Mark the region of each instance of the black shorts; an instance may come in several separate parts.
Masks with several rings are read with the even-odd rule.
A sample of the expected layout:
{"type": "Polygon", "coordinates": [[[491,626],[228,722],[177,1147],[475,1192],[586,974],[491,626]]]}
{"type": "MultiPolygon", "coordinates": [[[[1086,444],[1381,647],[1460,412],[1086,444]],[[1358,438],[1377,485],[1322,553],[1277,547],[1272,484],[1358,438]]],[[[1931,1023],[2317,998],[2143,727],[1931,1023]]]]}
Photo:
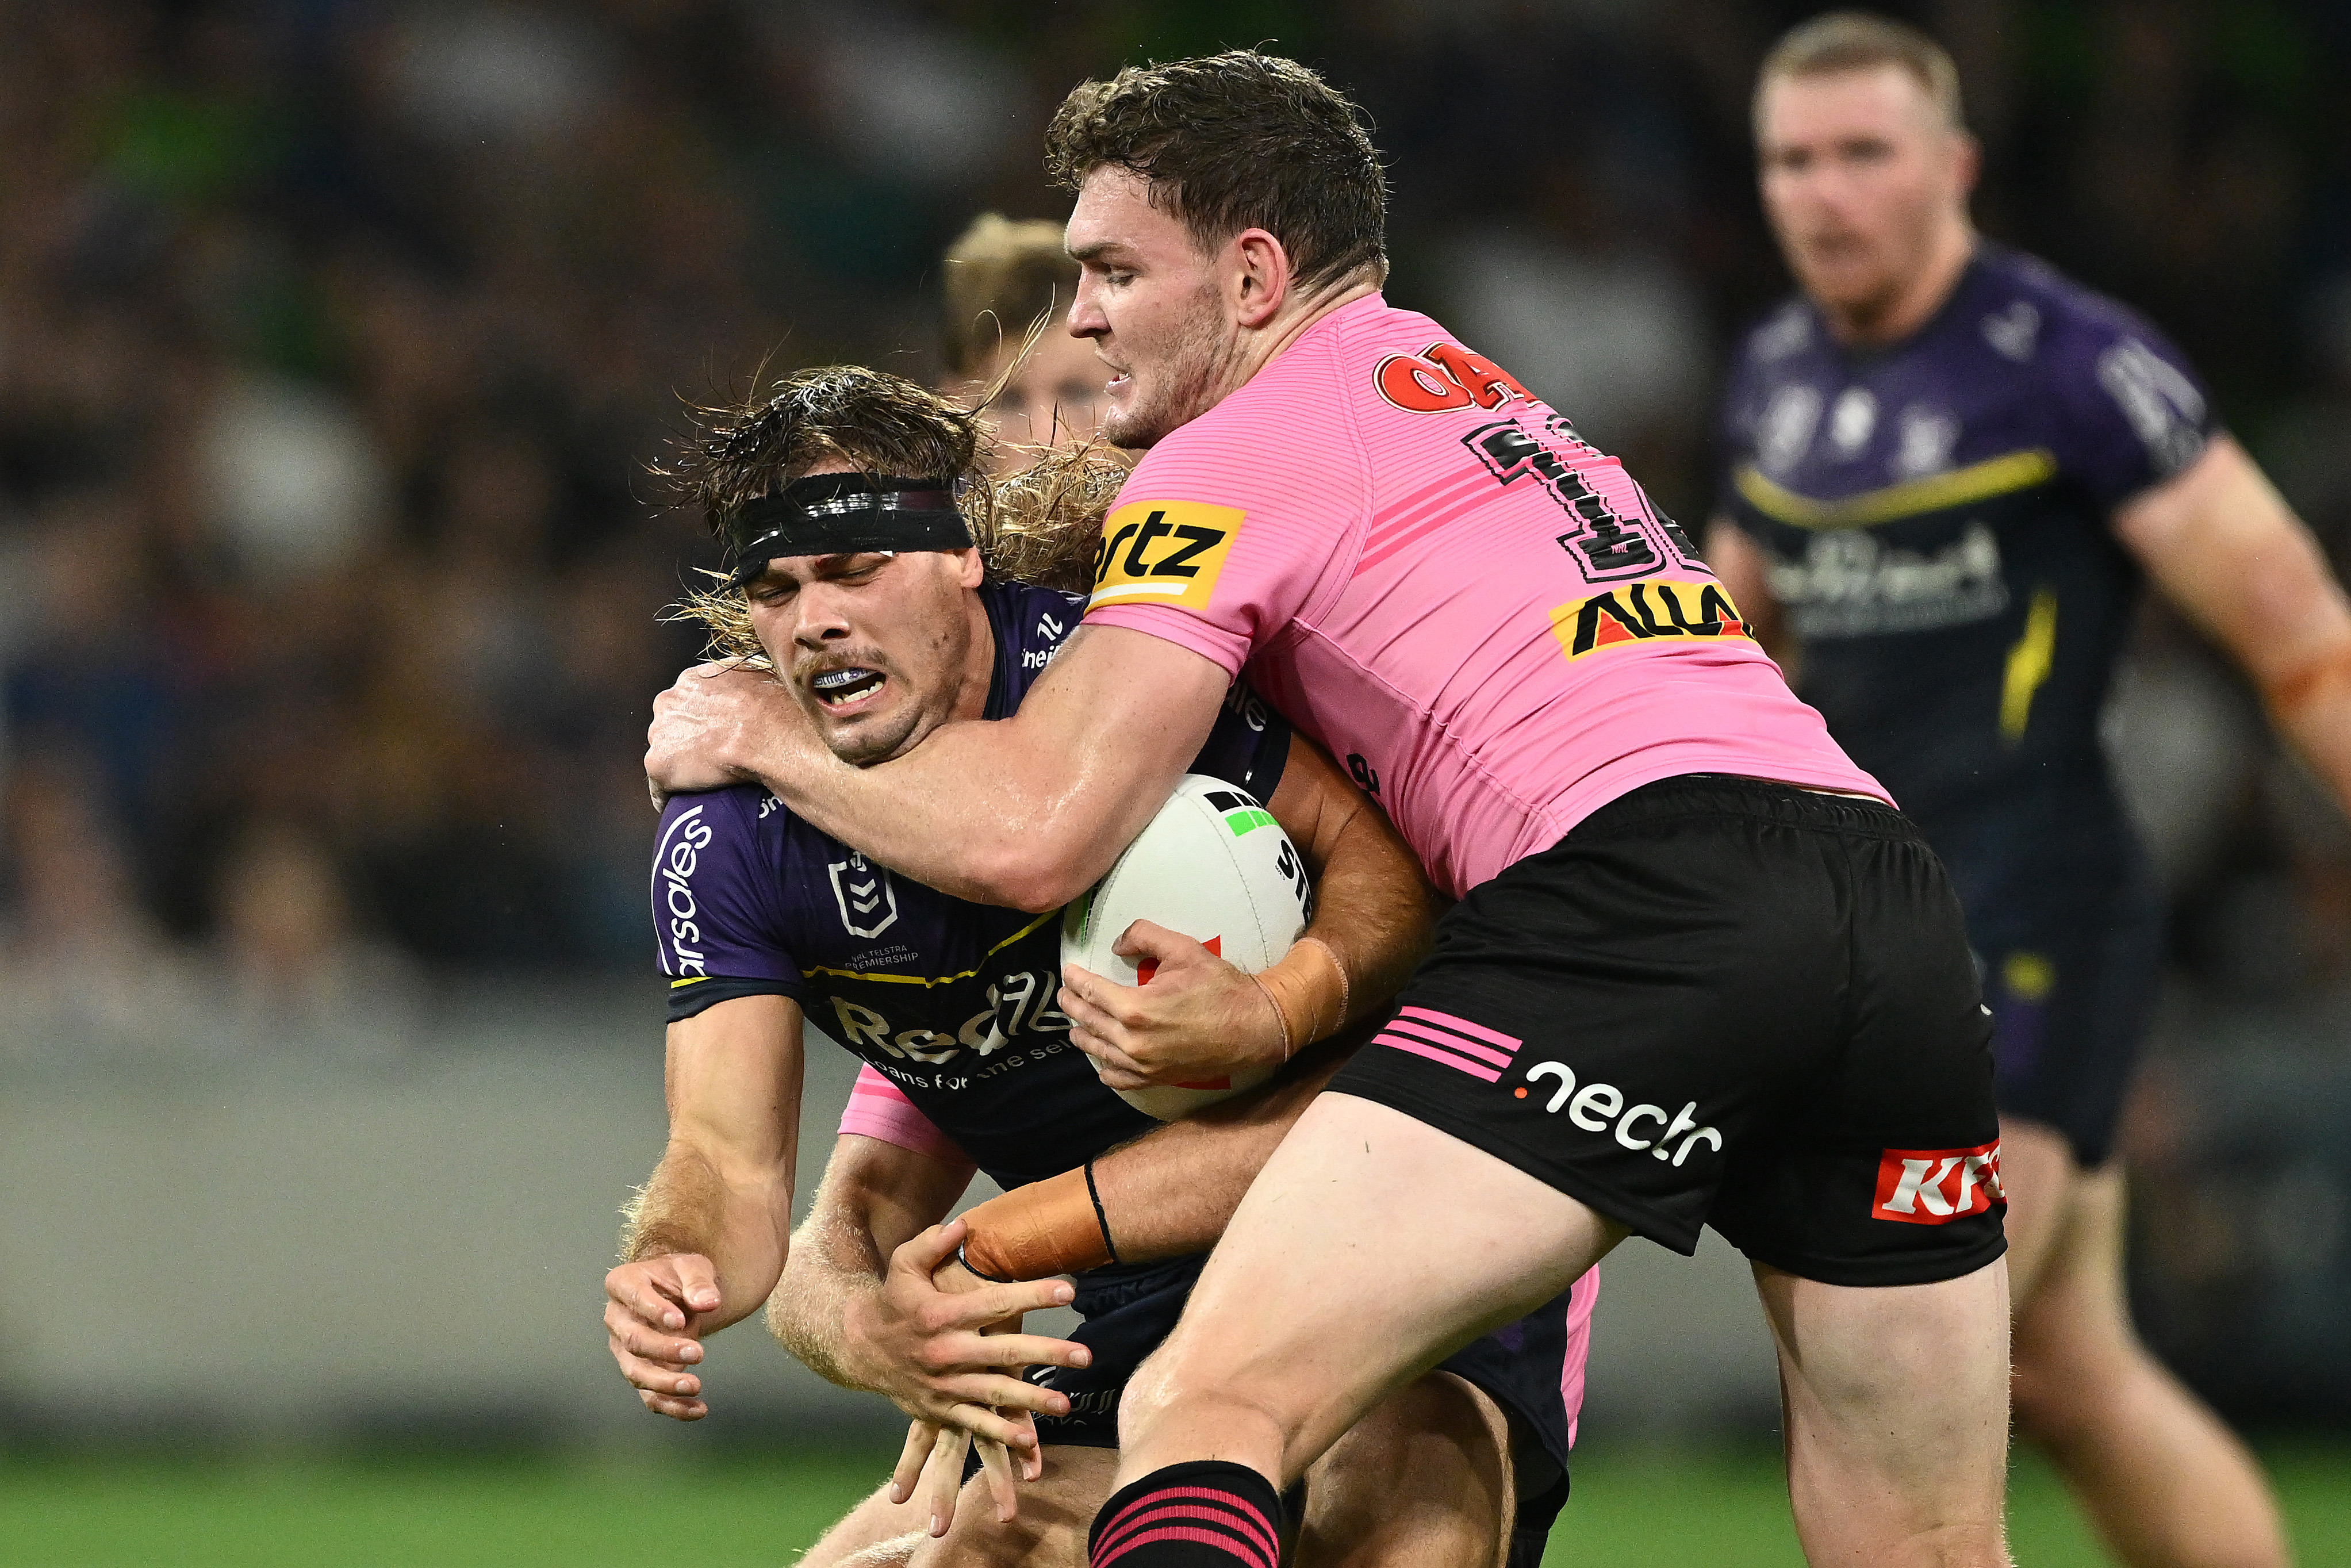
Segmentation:
{"type": "MultiPolygon", "coordinates": [[[[1092,1364],[1083,1368],[1029,1366],[1026,1380],[1066,1394],[1072,1405],[1069,1416],[1036,1416],[1040,1444],[1116,1448],[1118,1406],[1130,1376],[1172,1332],[1207,1258],[1196,1256],[1145,1265],[1112,1266],[1078,1276],[1074,1307],[1085,1320],[1070,1337],[1093,1351],[1092,1364]]],[[[1520,1498],[1511,1563],[1539,1563],[1552,1521],[1568,1495],[1569,1423],[1562,1393],[1566,1369],[1568,1296],[1564,1293],[1543,1307],[1471,1343],[1439,1364],[1481,1389],[1513,1418],[1513,1427],[1532,1438],[1541,1451],[1520,1455],[1520,1498]]],[[[967,1460],[967,1473],[976,1473],[977,1460],[967,1460]]]]}
{"type": "Polygon", "coordinates": [[[1408,984],[1389,1026],[1342,1070],[1329,1088],[1395,1108],[1512,1164],[1636,1232],[1687,1254],[1708,1222],[1751,1259],[1828,1284],[1896,1285],[1959,1278],[2004,1251],[1989,1027],[1959,907],[1935,856],[1901,813],[1881,804],[1756,780],[1702,776],[1651,783],[1600,809],[1551,850],[1525,858],[1472,891],[1439,922],[1434,949],[1408,984]]]}
{"type": "Polygon", "coordinates": [[[1992,1013],[1996,1096],[2001,1113],[2046,1124],[2064,1135],[2079,1166],[2096,1169],[2111,1157],[2122,1106],[2152,1019],[2162,967],[2163,912],[2150,875],[2138,866],[2117,866],[2095,878],[2063,878],[2042,899],[1970,910],[1970,926],[1985,972],[1984,987],[1992,1013]]]}

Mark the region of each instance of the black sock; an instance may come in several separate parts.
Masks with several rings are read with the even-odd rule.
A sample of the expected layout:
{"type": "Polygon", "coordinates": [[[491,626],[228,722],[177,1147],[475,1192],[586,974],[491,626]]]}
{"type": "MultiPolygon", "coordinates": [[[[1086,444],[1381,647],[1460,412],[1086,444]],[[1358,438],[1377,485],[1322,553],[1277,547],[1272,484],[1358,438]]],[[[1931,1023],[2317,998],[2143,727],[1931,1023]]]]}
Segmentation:
{"type": "Polygon", "coordinates": [[[1090,1568],[1278,1568],[1284,1512],[1276,1489],[1263,1476],[1243,1465],[1214,1460],[1186,1462],[1165,1467],[1119,1490],[1099,1511],[1090,1536],[1090,1568]]]}

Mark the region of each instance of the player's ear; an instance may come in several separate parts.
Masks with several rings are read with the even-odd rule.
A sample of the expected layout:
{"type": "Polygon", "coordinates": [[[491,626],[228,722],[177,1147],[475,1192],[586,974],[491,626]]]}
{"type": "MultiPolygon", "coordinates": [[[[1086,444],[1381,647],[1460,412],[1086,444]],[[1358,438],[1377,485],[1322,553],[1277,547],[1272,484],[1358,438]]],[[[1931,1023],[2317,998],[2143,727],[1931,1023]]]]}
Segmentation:
{"type": "Polygon", "coordinates": [[[1291,275],[1289,258],[1279,239],[1261,228],[1245,230],[1231,243],[1235,265],[1229,278],[1229,300],[1239,326],[1249,329],[1264,327],[1278,312],[1286,298],[1291,275]]]}
{"type": "Polygon", "coordinates": [[[1955,190],[1962,202],[1971,195],[1976,186],[1981,167],[1981,147],[1980,141],[1971,134],[1964,131],[1954,131],[1953,171],[1955,190]]]}
{"type": "Polygon", "coordinates": [[[982,585],[985,575],[985,565],[979,550],[974,547],[966,547],[947,553],[956,558],[956,575],[958,586],[967,589],[976,589],[982,585]]]}

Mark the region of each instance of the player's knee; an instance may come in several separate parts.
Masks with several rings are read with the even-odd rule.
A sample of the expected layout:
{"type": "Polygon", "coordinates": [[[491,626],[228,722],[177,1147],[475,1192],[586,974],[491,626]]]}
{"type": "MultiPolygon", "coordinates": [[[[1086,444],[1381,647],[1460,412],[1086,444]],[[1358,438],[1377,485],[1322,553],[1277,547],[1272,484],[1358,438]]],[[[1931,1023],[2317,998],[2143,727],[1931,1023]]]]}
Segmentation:
{"type": "Polygon", "coordinates": [[[1458,1382],[1439,1375],[1427,1375],[1393,1395],[1368,1412],[1341,1441],[1350,1464],[1370,1472],[1384,1471],[1401,1478],[1437,1456],[1450,1453],[1472,1469],[1490,1460],[1497,1445],[1496,1431],[1475,1395],[1458,1382]]]}
{"type": "Polygon", "coordinates": [[[963,1492],[947,1531],[940,1537],[919,1536],[909,1556],[896,1560],[890,1568],[1034,1568],[1042,1534],[1037,1511],[1025,1497],[1021,1512],[1010,1524],[998,1522],[983,1482],[976,1479],[963,1492]]]}
{"type": "Polygon", "coordinates": [[[874,1543],[845,1557],[823,1555],[823,1543],[813,1549],[800,1560],[801,1568],[910,1568],[917,1552],[929,1538],[919,1531],[874,1543]]]}

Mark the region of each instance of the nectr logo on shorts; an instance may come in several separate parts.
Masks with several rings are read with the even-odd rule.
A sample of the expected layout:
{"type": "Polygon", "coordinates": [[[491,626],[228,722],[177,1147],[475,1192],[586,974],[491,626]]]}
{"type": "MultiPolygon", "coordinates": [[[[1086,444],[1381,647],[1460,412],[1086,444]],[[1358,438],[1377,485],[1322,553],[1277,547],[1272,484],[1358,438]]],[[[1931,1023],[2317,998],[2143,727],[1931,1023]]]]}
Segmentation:
{"type": "MultiPolygon", "coordinates": [[[[1528,1084],[1545,1079],[1557,1079],[1558,1086],[1544,1107],[1548,1113],[1558,1114],[1564,1106],[1569,1122],[1589,1132],[1612,1131],[1615,1141],[1627,1150],[1650,1152],[1652,1157],[1679,1167],[1701,1141],[1718,1154],[1723,1146],[1719,1130],[1697,1124],[1695,1100],[1670,1115],[1662,1106],[1642,1103],[1625,1108],[1624,1092],[1612,1083],[1591,1082],[1578,1089],[1575,1073],[1564,1063],[1547,1060],[1527,1070],[1528,1084]],[[1636,1136],[1635,1130],[1653,1121],[1661,1129],[1652,1136],[1636,1136]]],[[[1525,1098],[1530,1089],[1521,1087],[1513,1091],[1515,1096],[1525,1098]]]]}
{"type": "MultiPolygon", "coordinates": [[[[1542,1109],[1554,1115],[1565,1110],[1569,1122],[1588,1132],[1612,1132],[1615,1141],[1628,1151],[1649,1151],[1654,1158],[1679,1166],[1701,1142],[1718,1153],[1723,1145],[1719,1130],[1698,1124],[1694,1100],[1672,1114],[1656,1104],[1637,1103],[1626,1108],[1625,1092],[1613,1084],[1595,1082],[1578,1087],[1575,1072],[1562,1061],[1543,1061],[1526,1070],[1524,1083],[1511,1090],[1513,1099],[1528,1100],[1532,1084],[1554,1079],[1558,1084],[1542,1109]],[[1661,1129],[1653,1136],[1637,1135],[1652,1121],[1661,1129]]],[[[1405,1006],[1372,1042],[1408,1052],[1497,1085],[1512,1064],[1524,1041],[1468,1019],[1425,1008],[1405,1006]]]]}
{"type": "Polygon", "coordinates": [[[1386,402],[1407,413],[1432,413],[1473,407],[1493,409],[1514,398],[1531,401],[1532,394],[1515,378],[1488,360],[1458,344],[1439,340],[1418,354],[1392,354],[1382,360],[1374,371],[1374,385],[1386,402]]]}
{"type": "Polygon", "coordinates": [[[1119,602],[1160,602],[1205,611],[1245,513],[1238,508],[1186,501],[1138,501],[1120,507],[1106,519],[1096,559],[1095,586],[1088,608],[1119,602]]]}
{"type": "Polygon", "coordinates": [[[1942,1224],[1988,1211],[1994,1202],[2005,1202],[1999,1174],[2000,1144],[1996,1141],[1971,1148],[1936,1150],[1885,1149],[1882,1154],[1871,1214],[1874,1218],[1917,1224],[1942,1224]]]}
{"type": "Polygon", "coordinates": [[[1560,605],[1550,612],[1553,632],[1570,660],[1608,648],[1659,639],[1752,638],[1750,632],[1725,590],[1717,581],[1656,578],[1615,585],[1604,592],[1560,605]]]}

